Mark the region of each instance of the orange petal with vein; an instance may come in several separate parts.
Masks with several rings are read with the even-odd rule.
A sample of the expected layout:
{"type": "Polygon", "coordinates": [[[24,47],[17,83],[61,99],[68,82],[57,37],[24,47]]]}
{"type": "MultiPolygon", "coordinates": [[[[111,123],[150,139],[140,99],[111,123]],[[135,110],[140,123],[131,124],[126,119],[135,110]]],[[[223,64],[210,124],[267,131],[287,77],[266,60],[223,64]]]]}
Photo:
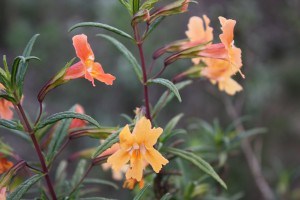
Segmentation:
{"type": "Polygon", "coordinates": [[[94,62],[94,54],[90,46],[90,45],[87,40],[87,36],[83,34],[81,34],[73,37],[73,45],[75,49],[76,53],[76,55],[82,60],[80,61],[86,62],[88,60],[93,60],[94,62]]]}

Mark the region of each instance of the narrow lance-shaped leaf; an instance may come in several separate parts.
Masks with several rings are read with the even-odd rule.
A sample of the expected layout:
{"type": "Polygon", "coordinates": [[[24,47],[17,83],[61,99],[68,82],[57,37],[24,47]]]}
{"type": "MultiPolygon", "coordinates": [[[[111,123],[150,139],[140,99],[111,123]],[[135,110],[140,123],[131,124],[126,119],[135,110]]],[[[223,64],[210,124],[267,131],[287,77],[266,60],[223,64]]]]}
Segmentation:
{"type": "Polygon", "coordinates": [[[80,180],[83,176],[85,172],[86,164],[87,166],[87,161],[85,160],[80,160],[73,175],[71,182],[71,184],[73,188],[78,184],[80,180]]]}
{"type": "Polygon", "coordinates": [[[95,159],[97,157],[106,150],[111,147],[111,146],[119,141],[119,136],[120,130],[117,132],[112,134],[97,148],[95,152],[92,156],[92,159],[95,159]]]}
{"type": "Polygon", "coordinates": [[[35,130],[37,130],[61,120],[66,119],[74,119],[74,118],[83,120],[87,121],[92,124],[100,128],[100,124],[95,120],[91,117],[87,115],[74,112],[70,111],[64,111],[66,112],[62,112],[54,114],[50,116],[36,125],[35,130]]]}
{"type": "Polygon", "coordinates": [[[183,116],[183,114],[178,114],[178,115],[171,119],[165,127],[163,133],[163,134],[160,140],[163,142],[167,140],[170,136],[172,132],[172,131],[175,127],[179,121],[183,116]]]}
{"type": "Polygon", "coordinates": [[[69,29],[69,33],[70,32],[75,29],[81,27],[94,27],[104,29],[117,34],[124,37],[129,39],[134,40],[129,34],[119,29],[109,25],[101,23],[91,22],[84,22],[76,24],[69,29]]]}
{"type": "Polygon", "coordinates": [[[124,45],[114,38],[107,35],[101,34],[97,34],[97,36],[99,36],[111,42],[126,58],[130,63],[133,68],[134,72],[135,72],[139,79],[140,80],[142,80],[142,75],[141,68],[135,57],[132,54],[124,45]]]}
{"type": "Polygon", "coordinates": [[[168,147],[170,148],[166,148],[166,151],[181,158],[186,160],[190,162],[196,166],[204,172],[209,175],[222,185],[226,190],[228,188],[224,182],[214,170],[211,165],[204,160],[200,157],[191,152],[188,152],[180,149],[172,148],[168,147]]]}
{"type": "Polygon", "coordinates": [[[148,0],[146,1],[142,4],[140,8],[141,10],[144,9],[150,10],[155,6],[153,5],[159,1],[160,0],[148,0]]]}
{"type": "Polygon", "coordinates": [[[150,186],[150,184],[147,185],[141,189],[138,193],[134,198],[133,200],[140,200],[145,198],[142,198],[145,193],[145,192],[150,186]]]}
{"type": "Polygon", "coordinates": [[[119,2],[125,6],[125,9],[126,7],[128,11],[132,16],[132,8],[129,3],[125,0],[119,0],[119,2]]]}
{"type": "Polygon", "coordinates": [[[17,200],[21,199],[24,194],[37,182],[45,175],[42,174],[37,174],[28,179],[18,186],[7,198],[7,200],[17,200]]]}
{"type": "Polygon", "coordinates": [[[140,0],[130,0],[130,1],[132,8],[132,15],[133,15],[137,12],[139,11],[140,5],[140,0]]]}
{"type": "Polygon", "coordinates": [[[180,103],[182,100],[180,96],[179,92],[176,86],[170,81],[166,79],[161,78],[157,78],[155,79],[149,80],[148,83],[153,83],[160,84],[167,87],[168,88],[172,91],[177,98],[180,103]]]}
{"type": "Polygon", "coordinates": [[[22,130],[22,127],[19,122],[13,121],[2,119],[0,119],[0,126],[2,126],[9,129],[16,130],[22,130]]]}
{"type": "Polygon", "coordinates": [[[170,193],[166,193],[160,200],[168,200],[172,198],[172,195],[170,193]]]}
{"type": "MultiPolygon", "coordinates": [[[[18,96],[22,96],[23,91],[23,87],[25,75],[27,71],[28,65],[28,63],[27,62],[23,62],[21,63],[20,64],[18,72],[17,70],[17,75],[18,79],[17,80],[17,84],[16,82],[18,89],[19,87],[18,96]]],[[[26,46],[23,52],[22,56],[26,58],[30,56],[31,54],[32,49],[34,44],[36,40],[39,35],[40,34],[35,34],[29,41],[26,46]]]]}

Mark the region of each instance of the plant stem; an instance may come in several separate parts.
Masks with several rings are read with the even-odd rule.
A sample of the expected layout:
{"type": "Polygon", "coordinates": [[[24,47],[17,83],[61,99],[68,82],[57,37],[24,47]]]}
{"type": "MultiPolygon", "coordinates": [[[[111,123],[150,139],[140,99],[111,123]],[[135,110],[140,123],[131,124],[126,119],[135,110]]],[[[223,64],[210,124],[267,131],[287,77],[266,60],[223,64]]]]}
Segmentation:
{"type": "Polygon", "coordinates": [[[143,84],[144,92],[144,96],[146,111],[146,116],[151,122],[152,120],[152,118],[150,113],[149,96],[147,81],[148,81],[147,76],[145,61],[144,54],[142,46],[142,43],[138,43],[137,46],[138,44],[139,53],[141,61],[143,76],[143,84]]]}
{"type": "Polygon", "coordinates": [[[147,72],[146,67],[144,54],[143,49],[143,37],[141,40],[139,33],[138,27],[136,26],[133,27],[134,33],[134,37],[138,47],[140,59],[141,61],[142,72],[143,76],[143,84],[144,96],[146,111],[146,116],[152,123],[152,119],[150,109],[149,99],[149,95],[147,83],[148,79],[147,76],[147,72]]]}
{"type": "Polygon", "coordinates": [[[51,196],[53,200],[56,200],[57,198],[51,182],[47,166],[46,165],[45,159],[42,153],[41,149],[35,136],[34,131],[31,126],[25,113],[21,104],[20,103],[16,105],[19,112],[18,113],[21,120],[24,124],[23,125],[25,129],[29,134],[31,138],[34,145],[36,151],[38,155],[42,168],[42,170],[45,175],[46,182],[51,196]]]}

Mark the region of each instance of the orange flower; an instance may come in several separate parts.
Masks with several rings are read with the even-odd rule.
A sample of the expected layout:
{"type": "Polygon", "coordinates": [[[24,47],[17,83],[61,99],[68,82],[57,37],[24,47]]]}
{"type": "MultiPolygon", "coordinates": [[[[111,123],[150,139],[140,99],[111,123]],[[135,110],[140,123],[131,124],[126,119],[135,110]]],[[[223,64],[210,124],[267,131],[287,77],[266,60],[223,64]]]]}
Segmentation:
{"type": "Polygon", "coordinates": [[[237,92],[241,91],[242,87],[235,81],[230,77],[238,72],[242,75],[243,79],[245,77],[240,70],[242,66],[241,54],[241,50],[234,46],[234,27],[237,21],[229,19],[229,21],[223,17],[219,17],[220,22],[222,26],[222,34],[219,36],[222,43],[212,44],[206,47],[205,50],[201,51],[199,55],[206,58],[203,59],[207,66],[201,71],[201,75],[202,75],[210,79],[213,84],[218,83],[218,86],[221,91],[224,91],[230,95],[234,95],[237,92]]]}
{"type": "MultiPolygon", "coordinates": [[[[8,120],[11,120],[13,117],[13,113],[12,108],[14,107],[12,103],[11,102],[6,100],[7,99],[0,98],[0,118],[8,120]]],[[[0,90],[3,90],[4,88],[4,87],[0,82],[0,90]]]]}
{"type": "MultiPolygon", "coordinates": [[[[71,129],[76,128],[78,128],[86,126],[87,122],[83,120],[79,119],[73,119],[71,123],[69,128],[71,129]]],[[[84,109],[81,105],[77,104],[76,103],[75,112],[77,113],[84,114],[85,112],[84,113],[84,109]]]]}
{"type": "Polygon", "coordinates": [[[107,163],[111,164],[113,170],[118,171],[127,163],[130,161],[130,166],[126,173],[126,179],[136,179],[136,181],[140,182],[143,176],[144,162],[148,163],[152,166],[153,170],[157,173],[161,170],[162,166],[167,164],[169,162],[153,147],[157,141],[158,137],[162,134],[163,130],[160,128],[151,128],[151,122],[143,116],[136,124],[134,129],[132,133],[131,133],[128,125],[126,125],[120,133],[119,137],[120,141],[120,149],[108,158],[107,163]]]}
{"type": "Polygon", "coordinates": [[[5,172],[10,169],[13,165],[13,163],[9,161],[4,157],[3,158],[3,154],[0,153],[0,174],[4,173],[5,172]]]}
{"type": "Polygon", "coordinates": [[[0,188],[0,200],[6,200],[6,187],[2,187],[4,188],[0,188]]]}
{"type": "Polygon", "coordinates": [[[244,76],[240,70],[242,66],[241,53],[241,49],[235,47],[233,37],[234,39],[234,29],[236,22],[236,21],[231,19],[227,19],[223,17],[219,17],[220,22],[222,26],[221,28],[222,32],[219,36],[221,43],[208,45],[205,49],[200,52],[199,55],[200,57],[204,57],[217,59],[221,59],[229,62],[230,63],[229,67],[233,74],[234,73],[239,72],[244,79],[244,76]]]}
{"type": "Polygon", "coordinates": [[[231,77],[235,72],[231,70],[230,65],[231,64],[227,61],[222,60],[218,59],[205,59],[206,63],[208,66],[204,68],[201,72],[201,76],[202,75],[210,79],[210,81],[214,84],[218,83],[219,90],[224,91],[229,95],[233,95],[237,92],[241,91],[242,89],[241,85],[240,85],[234,80],[231,77]]]}
{"type": "Polygon", "coordinates": [[[95,86],[94,82],[94,78],[101,82],[103,82],[108,85],[112,85],[115,78],[113,75],[104,73],[104,72],[100,63],[96,62],[94,62],[95,57],[90,45],[87,40],[87,36],[83,34],[79,35],[77,35],[73,37],[73,45],[75,49],[76,53],[76,54],[80,60],[80,61],[76,63],[67,69],[63,79],[67,80],[74,79],[83,77],[92,82],[93,86],[95,86]]]}

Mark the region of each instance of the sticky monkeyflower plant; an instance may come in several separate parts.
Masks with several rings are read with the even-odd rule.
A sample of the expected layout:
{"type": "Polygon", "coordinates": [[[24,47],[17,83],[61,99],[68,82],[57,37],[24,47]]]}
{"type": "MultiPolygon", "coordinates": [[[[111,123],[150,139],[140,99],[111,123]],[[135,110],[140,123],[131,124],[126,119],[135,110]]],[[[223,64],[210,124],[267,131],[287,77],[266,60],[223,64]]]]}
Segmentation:
{"type": "MultiPolygon", "coordinates": [[[[203,158],[189,142],[189,129],[175,129],[178,123],[183,117],[182,113],[171,118],[167,124],[163,124],[158,116],[172,99],[183,101],[179,91],[191,84],[195,78],[204,78],[217,85],[220,91],[232,95],[242,90],[242,86],[231,77],[238,73],[242,74],[241,49],[235,46],[234,37],[235,20],[219,17],[221,32],[218,43],[214,43],[213,29],[210,25],[210,19],[205,15],[191,17],[187,23],[187,31],[184,26],[181,31],[186,33],[186,38],[169,43],[157,49],[152,55],[152,64],[147,63],[144,51],[146,41],[163,20],[167,20],[170,16],[185,13],[194,1],[188,0],[175,0],[170,3],[157,0],[119,0],[121,6],[128,11],[131,20],[127,24],[132,27],[132,35],[113,26],[97,22],[81,22],[71,27],[69,31],[84,27],[95,27],[111,34],[97,34],[98,38],[110,42],[128,60],[127,64],[136,76],[136,84],[141,84],[143,90],[139,92],[143,98],[142,106],[138,105],[133,115],[129,113],[124,115],[128,122],[110,127],[100,125],[95,119],[85,113],[83,106],[77,104],[67,110],[49,115],[45,110],[46,98],[51,90],[77,79],[85,79],[95,87],[101,84],[108,88],[119,78],[107,72],[112,70],[105,66],[105,73],[101,64],[97,62],[91,46],[96,47],[88,42],[88,36],[83,33],[72,36],[75,57],[68,62],[42,86],[37,96],[39,113],[35,117],[29,116],[22,104],[24,98],[26,102],[26,94],[23,94],[24,82],[29,63],[40,59],[30,54],[39,35],[34,35],[29,41],[22,54],[14,59],[9,66],[5,56],[3,56],[3,65],[0,69],[0,126],[11,131],[17,137],[21,137],[27,144],[33,146],[37,160],[25,160],[13,145],[4,143],[5,138],[1,138],[0,161],[0,199],[21,199],[25,198],[46,199],[102,199],[104,194],[100,190],[102,185],[110,187],[114,190],[131,189],[135,199],[169,199],[218,198],[227,194],[225,181],[218,175],[224,165],[216,165],[215,159],[203,158]],[[95,139],[99,145],[83,148],[63,158],[62,153],[72,141],[79,140],[85,137],[95,139]],[[186,66],[185,70],[170,78],[163,78],[165,70],[176,61],[182,59],[191,59],[192,67],[186,66]],[[167,89],[156,102],[152,100],[149,87],[162,86],[167,89]],[[138,58],[123,44],[112,35],[118,35],[131,42],[138,50],[138,58]],[[163,63],[159,68],[158,59],[164,56],[163,63]],[[187,177],[187,172],[193,172],[193,176],[187,177]],[[77,165],[70,173],[68,164],[73,168],[77,165]],[[108,168],[113,173],[105,173],[108,168]]],[[[113,197],[113,191],[108,198],[113,197]]],[[[196,136],[193,141],[198,141],[196,136]]]]}

